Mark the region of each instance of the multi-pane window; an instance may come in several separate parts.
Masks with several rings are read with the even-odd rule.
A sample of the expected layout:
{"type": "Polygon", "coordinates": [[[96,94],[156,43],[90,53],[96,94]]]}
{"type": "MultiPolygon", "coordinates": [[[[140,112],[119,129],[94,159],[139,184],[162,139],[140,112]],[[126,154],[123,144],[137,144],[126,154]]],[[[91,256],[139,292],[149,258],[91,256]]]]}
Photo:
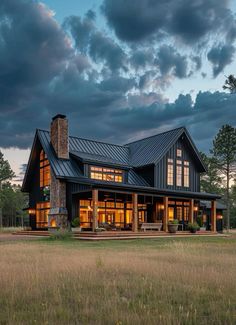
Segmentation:
{"type": "Polygon", "coordinates": [[[90,177],[93,179],[106,181],[117,182],[123,182],[123,171],[121,170],[108,168],[100,167],[90,166],[90,177]]]}
{"type": "Polygon", "coordinates": [[[41,150],[40,155],[40,188],[45,187],[50,185],[50,167],[49,162],[46,155],[43,150],[41,150]]]}
{"type": "Polygon", "coordinates": [[[168,158],[168,168],[167,183],[169,185],[173,185],[174,174],[173,171],[174,171],[173,168],[173,159],[168,158]]]}
{"type": "Polygon", "coordinates": [[[182,157],[182,150],[181,149],[177,149],[176,152],[177,157],[182,157]]]}
{"type": "Polygon", "coordinates": [[[184,187],[189,187],[189,163],[188,161],[184,161],[184,187]]]}
{"type": "Polygon", "coordinates": [[[50,202],[41,202],[36,204],[36,227],[39,228],[43,228],[48,227],[48,215],[50,208],[50,202]]]}
{"type": "Polygon", "coordinates": [[[177,159],[176,166],[176,186],[182,186],[182,161],[178,160],[177,159]]]}

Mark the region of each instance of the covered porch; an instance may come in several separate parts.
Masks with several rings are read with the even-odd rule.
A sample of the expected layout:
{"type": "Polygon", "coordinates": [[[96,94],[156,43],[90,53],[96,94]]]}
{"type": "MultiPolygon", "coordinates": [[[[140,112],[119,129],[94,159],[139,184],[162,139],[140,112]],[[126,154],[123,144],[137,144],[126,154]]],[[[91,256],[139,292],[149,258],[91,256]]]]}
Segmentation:
{"type": "Polygon", "coordinates": [[[143,232],[145,224],[147,227],[147,232],[168,232],[168,222],[174,219],[178,219],[178,231],[184,234],[188,229],[188,224],[193,222],[202,218],[202,223],[205,227],[206,231],[217,232],[216,223],[217,218],[216,207],[216,198],[202,193],[194,193],[196,197],[191,196],[189,192],[179,194],[175,193],[157,193],[131,192],[98,187],[78,192],[73,194],[73,205],[74,207],[73,216],[79,218],[82,232],[98,232],[103,229],[110,233],[118,233],[130,232],[134,233],[143,232]],[[202,213],[200,202],[203,198],[209,201],[211,208],[211,213],[207,216],[202,213]],[[154,225],[149,228],[148,225],[154,225]]]}

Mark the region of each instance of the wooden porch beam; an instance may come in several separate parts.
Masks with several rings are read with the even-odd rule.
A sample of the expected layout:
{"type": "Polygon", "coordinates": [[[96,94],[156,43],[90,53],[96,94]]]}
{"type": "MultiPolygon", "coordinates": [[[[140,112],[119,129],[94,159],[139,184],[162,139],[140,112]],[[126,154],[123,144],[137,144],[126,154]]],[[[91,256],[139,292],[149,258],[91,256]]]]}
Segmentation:
{"type": "Polygon", "coordinates": [[[189,223],[193,223],[194,221],[194,199],[192,199],[190,200],[189,215],[189,223]]]}
{"type": "Polygon", "coordinates": [[[211,202],[211,230],[212,232],[216,232],[216,202],[217,201],[213,200],[211,202]]]}
{"type": "Polygon", "coordinates": [[[164,209],[163,212],[163,231],[167,232],[168,228],[168,197],[164,197],[163,200],[164,209]]]}
{"type": "Polygon", "coordinates": [[[134,232],[138,232],[138,195],[137,193],[133,193],[132,196],[133,209],[133,213],[132,230],[134,232]]]}
{"type": "Polygon", "coordinates": [[[93,208],[92,213],[92,230],[94,233],[96,229],[98,224],[98,189],[93,189],[92,192],[92,210],[93,208]]]}

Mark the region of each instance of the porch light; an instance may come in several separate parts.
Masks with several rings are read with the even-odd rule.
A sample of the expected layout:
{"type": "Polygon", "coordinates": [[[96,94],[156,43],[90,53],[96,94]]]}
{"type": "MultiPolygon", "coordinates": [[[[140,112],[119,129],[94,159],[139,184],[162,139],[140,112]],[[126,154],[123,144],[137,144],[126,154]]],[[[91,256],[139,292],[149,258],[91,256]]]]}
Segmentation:
{"type": "Polygon", "coordinates": [[[161,204],[158,206],[160,210],[164,210],[164,206],[165,205],[161,204]]]}
{"type": "Polygon", "coordinates": [[[35,212],[35,209],[29,209],[28,212],[30,214],[35,214],[36,210],[35,212]]]}
{"type": "Polygon", "coordinates": [[[198,206],[194,206],[194,210],[195,212],[198,211],[198,206]]]}
{"type": "Polygon", "coordinates": [[[222,220],[223,219],[223,215],[217,215],[217,220],[222,220]]]}

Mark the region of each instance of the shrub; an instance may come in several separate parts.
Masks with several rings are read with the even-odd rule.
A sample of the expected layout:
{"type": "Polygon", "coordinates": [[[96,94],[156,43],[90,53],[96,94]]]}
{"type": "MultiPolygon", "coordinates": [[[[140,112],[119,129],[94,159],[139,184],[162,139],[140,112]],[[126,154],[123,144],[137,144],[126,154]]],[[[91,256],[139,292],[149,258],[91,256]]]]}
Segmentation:
{"type": "Polygon", "coordinates": [[[190,232],[195,232],[199,230],[200,230],[200,228],[197,222],[192,222],[194,223],[189,223],[188,226],[188,230],[192,231],[190,232]]]}
{"type": "Polygon", "coordinates": [[[80,227],[80,221],[78,217],[77,217],[73,219],[71,223],[72,227],[77,228],[75,227],[80,227]]]}
{"type": "Polygon", "coordinates": [[[72,235],[72,234],[69,230],[65,229],[66,230],[57,229],[59,230],[56,230],[51,233],[50,234],[50,238],[54,240],[66,240],[71,239],[72,235]]]}
{"type": "Polygon", "coordinates": [[[174,219],[172,220],[171,220],[167,223],[171,225],[175,225],[179,224],[179,220],[178,219],[174,219]]]}

